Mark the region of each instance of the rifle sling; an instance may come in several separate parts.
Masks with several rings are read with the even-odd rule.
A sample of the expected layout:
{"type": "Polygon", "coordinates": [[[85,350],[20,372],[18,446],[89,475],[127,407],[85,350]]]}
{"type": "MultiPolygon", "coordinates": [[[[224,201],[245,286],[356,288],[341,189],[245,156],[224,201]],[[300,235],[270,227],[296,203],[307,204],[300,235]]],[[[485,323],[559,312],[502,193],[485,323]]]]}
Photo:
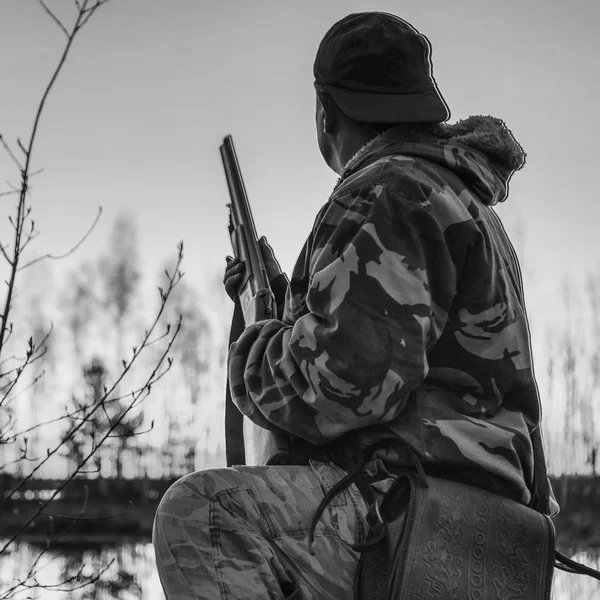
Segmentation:
{"type": "MultiPolygon", "coordinates": [[[[229,384],[229,380],[227,378],[225,397],[225,433],[227,466],[242,465],[246,464],[243,427],[243,415],[239,410],[232,400],[229,384]]],[[[237,340],[243,331],[245,326],[243,314],[239,299],[236,299],[231,325],[228,348],[237,340]]]]}

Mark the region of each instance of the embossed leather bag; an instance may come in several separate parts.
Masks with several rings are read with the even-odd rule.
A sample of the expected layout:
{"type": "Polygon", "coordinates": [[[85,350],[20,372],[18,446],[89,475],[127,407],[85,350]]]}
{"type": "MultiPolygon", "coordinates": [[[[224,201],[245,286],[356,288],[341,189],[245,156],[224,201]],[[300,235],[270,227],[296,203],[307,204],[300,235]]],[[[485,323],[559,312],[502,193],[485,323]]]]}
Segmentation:
{"type": "Polygon", "coordinates": [[[355,586],[355,599],[360,600],[498,600],[506,599],[549,600],[554,566],[554,526],[549,517],[533,509],[509,499],[472,486],[419,473],[407,472],[399,475],[376,511],[380,525],[373,528],[371,549],[362,554],[355,586]]]}

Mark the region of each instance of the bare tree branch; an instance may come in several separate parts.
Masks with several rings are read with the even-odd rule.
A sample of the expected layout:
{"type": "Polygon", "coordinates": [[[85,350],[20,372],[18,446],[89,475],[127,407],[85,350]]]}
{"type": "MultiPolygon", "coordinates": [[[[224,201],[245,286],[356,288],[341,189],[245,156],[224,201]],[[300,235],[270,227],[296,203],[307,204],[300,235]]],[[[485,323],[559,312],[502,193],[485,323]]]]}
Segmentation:
{"type": "MultiPolygon", "coordinates": [[[[146,332],[141,344],[110,388],[106,390],[102,398],[93,405],[87,416],[89,417],[97,411],[111,394],[115,391],[131,368],[133,364],[143,350],[147,347],[146,343],[149,339],[157,325],[165,309],[166,300],[180,279],[179,266],[183,257],[183,244],[179,243],[179,251],[176,268],[167,288],[164,298],[161,293],[161,305],[151,327],[146,332]]],[[[18,485],[5,495],[4,499],[0,500],[0,507],[12,498],[15,492],[19,491],[51,457],[57,453],[81,428],[86,420],[82,420],[79,424],[72,427],[52,451],[48,450],[46,458],[40,462],[26,478],[18,485]]],[[[163,352],[154,369],[147,379],[147,385],[141,390],[148,389],[152,385],[157,374],[161,376],[158,372],[181,328],[181,317],[165,351],[163,352]]],[[[8,542],[0,551],[0,556],[9,544],[8,542]]]]}
{"type": "Polygon", "coordinates": [[[18,270],[23,270],[45,259],[58,260],[63,259],[73,254],[86,240],[98,224],[102,213],[102,207],[100,206],[94,221],[88,230],[84,235],[72,248],[62,255],[57,255],[47,254],[36,258],[18,268],[18,270]]]}
{"type": "MultiPolygon", "coordinates": [[[[44,377],[45,371],[43,371],[36,375],[33,380],[28,383],[26,387],[20,389],[18,393],[12,395],[8,399],[8,392],[3,398],[0,402],[0,407],[2,406],[6,407],[12,404],[27,391],[31,389],[44,377]]],[[[11,383],[11,389],[16,384],[16,380],[14,383],[11,383]]],[[[35,361],[32,361],[28,364],[30,365],[35,361]]],[[[40,355],[39,359],[40,357],[44,355],[40,355]]]]}
{"type": "MultiPolygon", "coordinates": [[[[5,259],[12,268],[13,264],[12,261],[10,258],[6,252],[6,251],[3,245],[0,242],[0,251],[5,259]]],[[[11,193],[13,192],[9,192],[7,193],[11,193]]]]}
{"type": "Polygon", "coordinates": [[[81,11],[81,15],[85,15],[81,23],[81,26],[84,26],[89,20],[96,11],[99,8],[103,5],[109,2],[111,0],[97,0],[95,4],[89,8],[85,8],[87,1],[84,2],[84,7],[81,11]]]}
{"type": "Polygon", "coordinates": [[[4,148],[8,155],[15,163],[19,169],[21,171],[22,171],[24,167],[14,154],[9,146],[5,140],[2,134],[0,134],[0,143],[4,148]]]}
{"type": "MultiPolygon", "coordinates": [[[[93,448],[77,466],[69,477],[66,478],[58,489],[54,490],[50,498],[41,504],[39,508],[4,545],[0,549],[0,557],[4,552],[18,538],[35,519],[75,477],[94,455],[96,451],[106,440],[118,425],[135,405],[137,399],[136,397],[100,439],[96,448],[93,448]]],[[[168,345],[159,358],[156,366],[148,378],[148,386],[152,385],[153,379],[166,359],[181,327],[181,319],[168,345]]],[[[5,496],[4,502],[0,502],[0,506],[14,495],[17,490],[21,488],[24,482],[18,485],[5,496]]],[[[38,467],[28,476],[28,480],[32,476],[39,467],[38,467]]],[[[97,410],[98,406],[94,409],[97,410]]]]}
{"type": "Polygon", "coordinates": [[[67,38],[71,37],[69,32],[57,16],[53,13],[45,3],[44,0],[37,0],[49,16],[61,30],[67,38]]]}
{"type": "Polygon", "coordinates": [[[0,192],[0,197],[4,197],[18,194],[19,192],[20,194],[20,190],[16,189],[17,190],[11,190],[3,192],[0,192]]]}
{"type": "Polygon", "coordinates": [[[62,518],[77,521],[97,521],[108,520],[124,516],[131,513],[136,508],[130,500],[129,502],[129,508],[126,510],[119,513],[107,515],[97,516],[83,516],[85,515],[76,516],[60,514],[43,511],[39,514],[46,516],[50,516],[54,518],[62,518]]]}
{"type": "MultiPolygon", "coordinates": [[[[12,307],[17,298],[15,283],[18,271],[45,258],[57,259],[72,254],[83,243],[95,226],[101,214],[101,208],[91,228],[75,246],[62,256],[48,255],[35,259],[26,265],[20,265],[23,252],[37,236],[34,221],[30,221],[30,226],[24,227],[30,218],[31,208],[26,205],[31,178],[40,171],[32,172],[33,156],[42,117],[49,97],[70,53],[74,40],[81,29],[107,0],[76,2],[77,12],[74,24],[70,30],[65,25],[49,7],[45,0],[37,0],[45,13],[63,33],[67,39],[56,66],[43,92],[35,114],[29,139],[25,144],[17,137],[16,145],[23,154],[22,161],[0,134],[0,144],[19,170],[21,182],[19,187],[0,194],[2,198],[14,195],[18,198],[15,207],[15,213],[8,218],[14,232],[14,243],[0,243],[0,253],[11,269],[6,282],[7,289],[0,315],[0,355],[11,335],[13,327],[10,317],[12,307]]],[[[25,369],[45,355],[45,340],[37,344],[31,338],[26,355],[15,368],[0,376],[2,383],[0,387],[0,406],[4,405],[2,415],[4,422],[0,424],[0,444],[7,442],[7,435],[12,435],[15,425],[11,410],[6,410],[9,404],[26,390],[15,389],[25,369]]],[[[83,566],[75,576],[55,585],[41,585],[36,576],[43,551],[31,565],[24,580],[16,581],[10,588],[0,591],[0,597],[4,600],[14,597],[19,591],[36,588],[72,591],[98,580],[104,570],[80,584],[83,566]]],[[[22,442],[17,461],[38,462],[37,466],[27,475],[17,487],[31,480],[39,466],[60,450],[68,436],[74,436],[81,424],[77,422],[52,451],[48,450],[46,459],[39,460],[29,455],[28,438],[21,432],[10,439],[22,442]]],[[[85,465],[98,450],[103,440],[99,441],[73,472],[71,478],[82,471],[85,465]]],[[[117,382],[130,370],[131,364],[145,347],[143,342],[139,350],[121,374],[117,382]]],[[[1,557],[25,529],[21,529],[0,551],[1,557]]],[[[43,375],[42,370],[25,389],[35,384],[43,375]]],[[[156,370],[146,382],[150,387],[156,375],[156,370]]],[[[81,410],[85,414],[91,415],[98,405],[88,411],[81,410]]],[[[48,547],[60,537],[54,536],[49,541],[48,547]]],[[[130,405],[129,410],[140,396],[136,397],[130,405]]],[[[86,500],[80,518],[85,512],[86,500]]],[[[59,419],[68,418],[64,414],[59,419]]],[[[123,417],[127,414],[127,410],[122,413],[123,417]]]]}

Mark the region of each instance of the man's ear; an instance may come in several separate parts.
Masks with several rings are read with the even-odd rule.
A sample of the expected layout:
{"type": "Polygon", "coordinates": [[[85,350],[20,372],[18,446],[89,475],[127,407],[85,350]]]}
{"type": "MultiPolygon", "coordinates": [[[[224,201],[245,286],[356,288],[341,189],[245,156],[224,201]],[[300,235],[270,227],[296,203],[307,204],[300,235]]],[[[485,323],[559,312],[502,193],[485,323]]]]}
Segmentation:
{"type": "Polygon", "coordinates": [[[317,90],[317,96],[319,100],[318,115],[319,113],[319,126],[324,134],[331,134],[336,131],[337,123],[337,115],[335,103],[329,94],[320,90],[317,90]]]}

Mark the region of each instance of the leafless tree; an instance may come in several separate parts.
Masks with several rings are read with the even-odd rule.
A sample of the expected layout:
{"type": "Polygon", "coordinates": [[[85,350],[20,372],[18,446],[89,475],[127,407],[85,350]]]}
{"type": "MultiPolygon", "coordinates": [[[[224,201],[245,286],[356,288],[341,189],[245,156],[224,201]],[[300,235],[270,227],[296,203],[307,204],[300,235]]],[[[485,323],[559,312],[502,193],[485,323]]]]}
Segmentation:
{"type": "MultiPolygon", "coordinates": [[[[0,256],[6,263],[8,273],[3,304],[0,309],[0,449],[18,448],[14,459],[0,460],[0,476],[11,472],[11,486],[0,495],[0,510],[5,510],[53,458],[65,452],[90,422],[103,414],[108,420],[108,426],[87,445],[78,448],[68,474],[51,496],[39,501],[33,513],[25,517],[16,529],[0,542],[0,564],[4,561],[34,520],[53,519],[53,503],[73,479],[90,468],[101,447],[112,437],[122,435],[120,429],[132,413],[149,395],[153,385],[165,375],[172,363],[170,352],[181,327],[181,320],[163,326],[162,317],[170,295],[182,276],[180,266],[183,255],[183,245],[179,245],[177,258],[164,286],[159,289],[160,301],[156,315],[132,350],[122,357],[121,370],[110,380],[90,379],[90,385],[96,385],[95,391],[85,401],[41,422],[22,428],[15,411],[27,387],[35,386],[44,373],[33,368],[47,352],[51,326],[42,334],[38,325],[21,348],[19,342],[24,324],[14,318],[14,308],[18,300],[18,273],[37,262],[62,257],[46,254],[25,262],[24,253],[36,237],[37,233],[32,215],[30,183],[34,174],[34,152],[47,102],[80,32],[101,7],[108,4],[109,0],[75,0],[69,3],[74,14],[70,25],[43,0],[37,0],[41,8],[64,35],[65,43],[57,64],[44,90],[34,116],[31,132],[24,142],[20,137],[13,143],[0,134],[0,143],[19,171],[19,183],[3,193],[3,206],[14,212],[8,215],[13,239],[0,241],[0,256]],[[67,426],[41,456],[32,456],[28,447],[28,436],[35,430],[56,426],[57,422],[67,426]],[[155,358],[141,384],[126,392],[123,383],[140,356],[150,348],[161,348],[152,354],[155,358]],[[5,202],[13,196],[16,201],[12,208],[5,202]],[[112,409],[117,403],[120,407],[116,414],[112,409]]],[[[23,576],[12,582],[0,582],[0,600],[29,597],[41,588],[71,592],[100,580],[102,571],[89,577],[83,576],[83,564],[74,572],[52,583],[40,580],[43,558],[68,530],[68,527],[48,534],[45,547],[27,565],[23,576]]],[[[85,501],[77,517],[73,517],[72,522],[87,518],[85,501]]],[[[86,234],[64,256],[72,253],[87,238],[86,234]]]]}

